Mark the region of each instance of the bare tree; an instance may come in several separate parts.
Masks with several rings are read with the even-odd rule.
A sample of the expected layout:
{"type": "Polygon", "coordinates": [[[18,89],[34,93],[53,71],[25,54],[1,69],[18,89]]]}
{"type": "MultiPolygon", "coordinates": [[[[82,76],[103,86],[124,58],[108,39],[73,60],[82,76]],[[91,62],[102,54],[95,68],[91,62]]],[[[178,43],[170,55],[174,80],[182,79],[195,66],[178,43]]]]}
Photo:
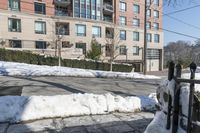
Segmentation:
{"type": "Polygon", "coordinates": [[[114,70],[113,69],[113,63],[115,59],[119,56],[119,48],[121,43],[120,34],[120,30],[116,28],[116,25],[112,25],[108,27],[106,27],[106,52],[105,51],[106,56],[109,56],[110,58],[109,63],[110,61],[110,71],[114,70]]]}

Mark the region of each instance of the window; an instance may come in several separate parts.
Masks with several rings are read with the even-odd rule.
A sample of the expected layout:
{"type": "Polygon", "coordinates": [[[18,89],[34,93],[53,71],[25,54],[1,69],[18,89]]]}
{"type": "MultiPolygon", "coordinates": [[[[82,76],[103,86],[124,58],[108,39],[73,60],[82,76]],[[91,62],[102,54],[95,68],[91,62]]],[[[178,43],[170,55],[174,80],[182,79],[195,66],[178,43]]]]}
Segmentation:
{"type": "Polygon", "coordinates": [[[46,49],[47,47],[46,42],[44,41],[36,41],[35,44],[35,48],[38,49],[46,49]]]}
{"type": "Polygon", "coordinates": [[[69,35],[70,34],[69,31],[69,23],[57,22],[56,23],[56,35],[69,35]]]}
{"type": "Polygon", "coordinates": [[[154,34],[154,41],[155,43],[159,43],[160,41],[160,35],[158,34],[154,34]]]}
{"type": "Polygon", "coordinates": [[[92,29],[92,36],[95,37],[101,37],[101,27],[97,26],[93,26],[92,29]]]}
{"type": "Polygon", "coordinates": [[[151,0],[146,0],[147,6],[150,6],[151,4],[151,0]]]}
{"type": "Polygon", "coordinates": [[[76,43],[76,48],[82,49],[83,50],[83,54],[86,55],[86,43],[76,43]]]}
{"type": "Polygon", "coordinates": [[[133,49],[133,55],[139,55],[139,47],[138,46],[134,46],[133,49]]]}
{"type": "Polygon", "coordinates": [[[155,30],[159,30],[159,23],[154,23],[154,25],[153,25],[155,30]]]}
{"type": "Polygon", "coordinates": [[[140,12],[140,6],[135,4],[133,6],[133,12],[139,14],[140,12]]]}
{"type": "Polygon", "coordinates": [[[119,53],[121,55],[126,55],[127,51],[126,46],[120,46],[119,53]]]}
{"type": "Polygon", "coordinates": [[[154,5],[159,6],[159,0],[154,0],[154,5]]]}
{"type": "Polygon", "coordinates": [[[155,10],[154,11],[154,18],[159,18],[159,11],[155,10]]]}
{"type": "Polygon", "coordinates": [[[152,35],[149,33],[147,33],[147,42],[151,42],[152,40],[152,35]]]}
{"type": "Polygon", "coordinates": [[[21,20],[20,19],[8,18],[8,28],[10,29],[7,29],[11,32],[21,32],[21,20]]]}
{"type": "Polygon", "coordinates": [[[124,30],[120,30],[120,40],[126,40],[126,31],[124,30]]]}
{"type": "Polygon", "coordinates": [[[21,40],[9,40],[9,46],[13,48],[22,48],[21,40]]]}
{"type": "Polygon", "coordinates": [[[147,49],[147,59],[160,59],[160,54],[161,54],[159,49],[147,49]]]}
{"type": "Polygon", "coordinates": [[[111,52],[112,50],[112,45],[110,44],[106,44],[106,45],[105,49],[107,58],[109,55],[109,58],[112,54],[111,52]]]}
{"type": "Polygon", "coordinates": [[[13,10],[20,11],[20,0],[11,0],[7,1],[9,2],[9,9],[13,10]]]}
{"type": "Polygon", "coordinates": [[[112,28],[106,27],[106,32],[105,30],[106,34],[105,32],[106,35],[106,38],[114,38],[114,28],[112,28]]]}
{"type": "Polygon", "coordinates": [[[133,26],[139,27],[140,25],[140,20],[135,18],[133,20],[133,26]]]}
{"type": "Polygon", "coordinates": [[[133,32],[133,40],[135,41],[139,41],[139,32],[133,32]]]}
{"type": "Polygon", "coordinates": [[[35,8],[35,13],[40,14],[46,14],[46,8],[44,3],[39,3],[35,2],[34,4],[35,8]]]}
{"type": "Polygon", "coordinates": [[[70,48],[74,45],[69,43],[71,42],[67,41],[62,41],[62,48],[70,48]]]}
{"type": "Polygon", "coordinates": [[[120,11],[121,11],[125,12],[127,7],[125,2],[120,2],[120,11]]]}
{"type": "Polygon", "coordinates": [[[76,24],[76,32],[77,36],[86,36],[86,25],[84,25],[76,24]]]}
{"type": "Polygon", "coordinates": [[[147,22],[146,24],[146,28],[149,29],[151,29],[151,22],[147,22]]]}
{"type": "Polygon", "coordinates": [[[35,21],[35,33],[38,34],[46,34],[46,22],[39,21],[35,21]]]}
{"type": "Polygon", "coordinates": [[[120,16],[120,25],[126,25],[126,17],[122,16],[120,16]]]}
{"type": "Polygon", "coordinates": [[[147,17],[151,17],[151,9],[148,9],[146,13],[147,13],[147,17]]]}

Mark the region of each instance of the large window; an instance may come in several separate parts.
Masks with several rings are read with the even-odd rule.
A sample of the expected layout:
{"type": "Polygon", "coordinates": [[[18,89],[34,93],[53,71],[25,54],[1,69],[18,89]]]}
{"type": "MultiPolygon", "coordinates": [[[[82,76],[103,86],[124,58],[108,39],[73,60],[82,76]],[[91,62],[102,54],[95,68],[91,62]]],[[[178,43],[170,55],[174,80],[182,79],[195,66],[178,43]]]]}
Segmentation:
{"type": "Polygon", "coordinates": [[[76,43],[76,48],[82,49],[83,50],[83,54],[86,55],[86,43],[76,43]]]}
{"type": "Polygon", "coordinates": [[[40,14],[46,14],[46,5],[44,3],[40,3],[36,2],[34,3],[35,9],[35,13],[40,14]]]}
{"type": "Polygon", "coordinates": [[[119,53],[121,55],[126,55],[127,51],[126,46],[120,46],[119,53]]]}
{"type": "Polygon", "coordinates": [[[150,6],[151,4],[151,0],[146,0],[147,6],[150,6]]]}
{"type": "Polygon", "coordinates": [[[9,40],[9,46],[13,48],[22,48],[21,40],[9,40]]]}
{"type": "Polygon", "coordinates": [[[8,30],[11,32],[21,32],[21,20],[20,19],[8,18],[8,30]]]}
{"type": "Polygon", "coordinates": [[[155,30],[159,30],[159,23],[154,23],[153,26],[155,30]]]}
{"type": "Polygon", "coordinates": [[[101,37],[101,27],[97,26],[93,26],[92,29],[92,36],[95,37],[101,37]]]}
{"type": "Polygon", "coordinates": [[[7,1],[9,2],[9,9],[19,11],[20,9],[20,0],[11,0],[7,1]]]}
{"type": "Polygon", "coordinates": [[[146,24],[146,28],[149,29],[151,29],[151,22],[147,22],[146,24]]]}
{"type": "Polygon", "coordinates": [[[139,27],[140,25],[140,20],[136,18],[134,18],[133,21],[133,26],[139,27]]]}
{"type": "Polygon", "coordinates": [[[46,22],[39,21],[35,21],[35,33],[38,34],[46,34],[46,22]]]}
{"type": "Polygon", "coordinates": [[[154,11],[154,18],[159,18],[159,11],[155,10],[154,11]]]}
{"type": "Polygon", "coordinates": [[[77,36],[86,36],[86,25],[76,24],[76,32],[77,36]]]}
{"type": "Polygon", "coordinates": [[[158,34],[154,34],[154,41],[155,43],[159,43],[160,41],[160,35],[158,34]]]}
{"type": "Polygon", "coordinates": [[[106,34],[106,38],[114,38],[114,28],[112,28],[106,27],[105,34],[106,34]]]}
{"type": "Polygon", "coordinates": [[[133,7],[133,12],[139,14],[140,12],[140,6],[136,4],[134,4],[133,7]]]}
{"type": "Polygon", "coordinates": [[[154,5],[159,6],[159,0],[154,0],[154,5]]]}
{"type": "Polygon", "coordinates": [[[152,34],[151,33],[147,33],[147,42],[152,42],[152,34]]]}
{"type": "Polygon", "coordinates": [[[148,9],[146,13],[147,15],[147,17],[151,17],[151,9],[148,9]]]}
{"type": "Polygon", "coordinates": [[[126,25],[126,17],[122,16],[120,16],[120,25],[126,25]]]}
{"type": "Polygon", "coordinates": [[[134,46],[133,49],[133,55],[139,55],[139,47],[138,46],[134,46]]]}
{"type": "Polygon", "coordinates": [[[126,12],[124,11],[128,10],[126,9],[127,7],[125,2],[121,2],[120,0],[120,11],[126,12]]]}
{"type": "Polygon", "coordinates": [[[70,34],[69,31],[69,23],[57,22],[56,23],[56,34],[59,35],[69,35],[70,34]]]}
{"type": "Polygon", "coordinates": [[[75,17],[80,17],[80,0],[74,0],[74,13],[75,17]]]}
{"type": "Polygon", "coordinates": [[[120,40],[126,40],[126,31],[124,30],[120,30],[120,40]]]}
{"type": "Polygon", "coordinates": [[[113,45],[109,44],[106,44],[105,51],[107,52],[105,53],[107,57],[109,56],[110,57],[113,53],[112,54],[112,49],[113,45]]]}
{"type": "Polygon", "coordinates": [[[139,41],[139,32],[133,32],[133,41],[139,41]]]}
{"type": "Polygon", "coordinates": [[[86,1],[84,0],[80,0],[81,4],[81,16],[82,18],[86,18],[86,1]]]}
{"type": "Polygon", "coordinates": [[[38,49],[46,49],[47,47],[46,42],[44,41],[36,41],[35,44],[35,48],[38,49]]]}

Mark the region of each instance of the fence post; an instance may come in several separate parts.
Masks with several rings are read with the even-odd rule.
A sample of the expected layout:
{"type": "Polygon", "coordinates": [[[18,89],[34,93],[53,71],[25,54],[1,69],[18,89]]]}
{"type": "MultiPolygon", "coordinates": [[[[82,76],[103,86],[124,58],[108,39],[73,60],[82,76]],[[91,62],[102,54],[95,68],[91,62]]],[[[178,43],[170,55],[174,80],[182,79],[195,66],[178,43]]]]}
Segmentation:
{"type": "MultiPolygon", "coordinates": [[[[180,83],[176,81],[175,86],[174,92],[174,96],[173,111],[173,122],[172,133],[176,133],[178,128],[179,112],[179,103],[180,89],[180,85],[179,85],[180,83]]],[[[176,75],[175,73],[176,78],[179,77],[180,79],[181,75],[182,68],[180,64],[177,64],[176,67],[176,75]]]]}
{"type": "MultiPolygon", "coordinates": [[[[170,93],[168,93],[169,97],[168,98],[168,107],[167,122],[166,129],[170,129],[170,128],[171,122],[170,124],[171,120],[170,118],[171,118],[172,101],[172,99],[170,93]]],[[[172,60],[169,64],[168,69],[168,80],[171,81],[173,79],[174,75],[174,69],[175,65],[173,61],[172,60]]]]}
{"type": "MultiPolygon", "coordinates": [[[[187,133],[191,133],[191,129],[192,119],[192,113],[193,107],[194,93],[194,83],[190,83],[190,87],[189,100],[188,114],[187,129],[187,133]]],[[[190,69],[191,73],[190,79],[194,79],[195,77],[195,72],[197,67],[195,63],[193,61],[190,65],[190,69]]]]}

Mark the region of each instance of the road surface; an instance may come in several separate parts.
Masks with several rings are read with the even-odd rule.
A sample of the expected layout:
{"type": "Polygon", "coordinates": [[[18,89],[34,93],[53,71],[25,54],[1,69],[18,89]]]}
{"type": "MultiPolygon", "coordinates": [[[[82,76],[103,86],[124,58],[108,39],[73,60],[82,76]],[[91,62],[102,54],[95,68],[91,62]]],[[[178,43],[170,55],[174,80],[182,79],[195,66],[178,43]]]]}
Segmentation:
{"type": "Polygon", "coordinates": [[[161,81],[162,80],[148,79],[150,80],[144,79],[118,79],[96,78],[87,78],[65,77],[52,77],[54,76],[48,77],[20,77],[4,76],[0,76],[0,95],[21,95],[25,96],[38,95],[52,96],[53,95],[60,95],[76,93],[90,93],[101,94],[110,93],[123,96],[143,95],[147,95],[151,93],[155,93],[158,85],[161,81]]]}

